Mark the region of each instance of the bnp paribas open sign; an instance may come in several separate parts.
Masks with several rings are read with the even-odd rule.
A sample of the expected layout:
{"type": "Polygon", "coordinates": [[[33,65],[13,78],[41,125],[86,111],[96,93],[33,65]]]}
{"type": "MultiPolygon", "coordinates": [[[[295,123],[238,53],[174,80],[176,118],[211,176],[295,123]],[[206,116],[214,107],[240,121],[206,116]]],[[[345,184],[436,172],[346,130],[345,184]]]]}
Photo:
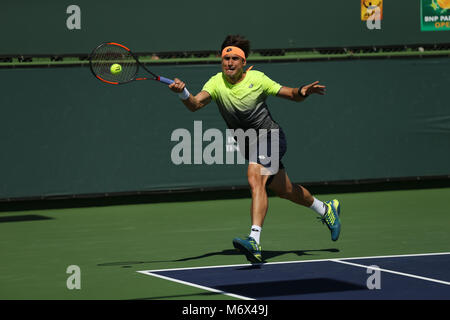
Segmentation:
{"type": "Polygon", "coordinates": [[[450,31],[450,0],[421,0],[421,31],[450,31]]]}

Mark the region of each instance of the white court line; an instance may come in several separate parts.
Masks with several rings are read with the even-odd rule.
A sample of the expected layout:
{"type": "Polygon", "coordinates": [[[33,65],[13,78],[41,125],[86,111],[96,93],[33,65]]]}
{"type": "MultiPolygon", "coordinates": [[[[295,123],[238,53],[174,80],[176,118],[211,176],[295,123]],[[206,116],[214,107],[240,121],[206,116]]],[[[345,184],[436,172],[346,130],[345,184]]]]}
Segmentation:
{"type": "MultiPolygon", "coordinates": [[[[406,257],[417,257],[424,256],[443,255],[449,255],[450,253],[450,252],[441,252],[437,253],[432,253],[412,254],[394,255],[376,256],[356,257],[340,258],[336,258],[339,260],[343,260],[362,259],[368,259],[387,258],[406,257]]],[[[329,259],[332,260],[334,259],[329,259]]]]}
{"type": "Polygon", "coordinates": [[[212,288],[195,284],[190,282],[180,280],[173,278],[168,277],[153,273],[144,271],[137,271],[140,273],[157,277],[167,280],[186,285],[194,287],[208,291],[225,295],[239,299],[246,300],[255,300],[255,299],[235,294],[230,293],[212,288]]]}
{"type": "MultiPolygon", "coordinates": [[[[438,255],[446,255],[450,254],[450,252],[442,252],[438,253],[432,253],[412,254],[394,255],[376,256],[354,257],[341,258],[331,259],[322,259],[302,260],[282,262],[272,262],[259,264],[263,266],[265,265],[288,264],[299,263],[322,262],[331,261],[336,259],[340,260],[365,259],[388,258],[405,257],[427,256],[438,255]]],[[[211,266],[191,267],[176,268],[160,269],[150,270],[136,271],[141,273],[146,272],[157,272],[174,271],[191,270],[206,269],[215,268],[238,267],[248,267],[251,265],[248,263],[246,264],[224,265],[211,266]]]]}
{"type": "Polygon", "coordinates": [[[330,259],[330,261],[343,264],[359,267],[367,269],[379,270],[380,271],[394,274],[409,277],[427,281],[438,283],[446,285],[450,285],[450,282],[448,282],[431,278],[419,276],[411,274],[400,272],[395,271],[387,269],[380,268],[376,268],[372,266],[363,265],[349,262],[347,261],[342,261],[338,259],[330,259]]]}
{"type": "MultiPolygon", "coordinates": [[[[190,286],[217,293],[244,300],[255,300],[255,299],[226,292],[200,285],[157,274],[154,272],[175,271],[191,270],[210,269],[217,268],[240,267],[249,267],[251,264],[238,264],[234,265],[224,265],[212,266],[192,267],[176,268],[136,271],[139,273],[156,277],[190,286]]],[[[437,255],[448,255],[450,252],[442,252],[438,253],[409,254],[399,255],[372,256],[360,257],[353,257],[333,259],[326,259],[306,260],[282,262],[273,262],[261,264],[263,265],[291,264],[296,263],[323,262],[336,262],[354,265],[361,267],[368,268],[368,266],[360,265],[341,260],[358,259],[390,258],[403,257],[430,256],[437,255]]],[[[402,273],[384,269],[379,269],[381,271],[399,274],[421,279],[450,285],[450,283],[443,281],[402,273]]]]}

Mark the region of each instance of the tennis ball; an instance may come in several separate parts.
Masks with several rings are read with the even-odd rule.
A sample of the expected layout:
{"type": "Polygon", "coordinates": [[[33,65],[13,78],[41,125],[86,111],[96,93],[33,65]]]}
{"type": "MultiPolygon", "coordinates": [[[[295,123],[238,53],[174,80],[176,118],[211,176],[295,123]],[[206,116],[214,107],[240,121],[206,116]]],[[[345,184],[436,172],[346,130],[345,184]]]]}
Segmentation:
{"type": "Polygon", "coordinates": [[[450,0],[437,0],[438,5],[443,9],[450,9],[450,0]]]}
{"type": "Polygon", "coordinates": [[[122,70],[122,68],[120,64],[113,64],[110,68],[110,72],[115,75],[120,73],[122,70]]]}

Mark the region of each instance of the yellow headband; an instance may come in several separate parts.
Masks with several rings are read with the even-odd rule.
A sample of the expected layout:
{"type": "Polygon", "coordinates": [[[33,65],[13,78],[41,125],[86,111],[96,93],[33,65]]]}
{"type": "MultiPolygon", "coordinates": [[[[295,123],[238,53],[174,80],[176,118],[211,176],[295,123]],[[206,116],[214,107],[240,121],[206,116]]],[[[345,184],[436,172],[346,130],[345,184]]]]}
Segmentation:
{"type": "Polygon", "coordinates": [[[226,46],[222,51],[222,59],[225,55],[230,54],[234,54],[240,57],[245,60],[246,60],[245,54],[243,50],[237,47],[233,46],[226,46]]]}

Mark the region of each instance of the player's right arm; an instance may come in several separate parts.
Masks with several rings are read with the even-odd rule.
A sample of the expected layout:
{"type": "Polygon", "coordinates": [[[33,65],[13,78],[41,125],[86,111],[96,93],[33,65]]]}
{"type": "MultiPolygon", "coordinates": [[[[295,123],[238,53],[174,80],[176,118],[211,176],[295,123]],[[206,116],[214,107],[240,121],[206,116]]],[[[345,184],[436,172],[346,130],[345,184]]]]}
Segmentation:
{"type": "MultiPolygon", "coordinates": [[[[191,111],[194,112],[200,109],[210,103],[212,99],[210,95],[207,91],[202,90],[195,96],[190,93],[188,99],[182,99],[183,104],[191,111]]],[[[177,78],[175,78],[173,83],[168,86],[174,92],[178,93],[182,93],[186,86],[184,82],[183,82],[177,78]]]]}

